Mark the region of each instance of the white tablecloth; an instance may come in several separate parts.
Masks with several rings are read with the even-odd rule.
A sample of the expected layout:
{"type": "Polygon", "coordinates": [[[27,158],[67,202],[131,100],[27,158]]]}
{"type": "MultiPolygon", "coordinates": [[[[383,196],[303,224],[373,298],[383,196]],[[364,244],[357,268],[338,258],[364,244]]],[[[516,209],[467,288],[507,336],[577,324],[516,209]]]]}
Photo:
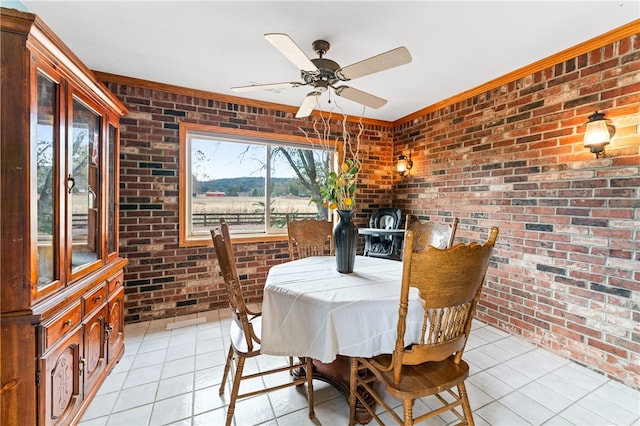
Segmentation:
{"type": "MultiPolygon", "coordinates": [[[[369,357],[393,351],[396,337],[402,269],[402,262],[385,259],[357,256],[353,273],[343,274],[336,270],[334,256],[306,258],[274,266],[269,271],[264,290],[261,351],[266,354],[279,355],[308,356],[326,363],[333,361],[337,355],[369,357]]],[[[405,342],[409,343],[418,339],[423,312],[419,304],[416,289],[411,289],[405,342]]]]}

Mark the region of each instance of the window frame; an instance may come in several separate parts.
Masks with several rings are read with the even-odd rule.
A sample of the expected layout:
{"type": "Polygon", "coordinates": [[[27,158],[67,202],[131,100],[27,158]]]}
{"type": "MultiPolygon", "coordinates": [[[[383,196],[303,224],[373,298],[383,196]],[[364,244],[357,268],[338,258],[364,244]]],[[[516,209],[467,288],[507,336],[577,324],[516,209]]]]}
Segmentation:
{"type": "MultiPolygon", "coordinates": [[[[190,215],[189,197],[191,185],[191,156],[188,138],[192,133],[206,133],[209,137],[219,135],[221,139],[234,140],[240,143],[251,143],[287,146],[296,146],[311,149],[318,149],[320,145],[307,137],[242,129],[221,127],[220,126],[181,122],[179,128],[179,247],[212,246],[211,236],[198,236],[188,235],[190,215]]],[[[265,232],[234,235],[234,242],[244,243],[248,242],[287,241],[286,231],[282,232],[265,232]]],[[[339,151],[340,142],[333,140],[322,141],[321,149],[328,149],[335,153],[331,162],[334,166],[339,151]]]]}

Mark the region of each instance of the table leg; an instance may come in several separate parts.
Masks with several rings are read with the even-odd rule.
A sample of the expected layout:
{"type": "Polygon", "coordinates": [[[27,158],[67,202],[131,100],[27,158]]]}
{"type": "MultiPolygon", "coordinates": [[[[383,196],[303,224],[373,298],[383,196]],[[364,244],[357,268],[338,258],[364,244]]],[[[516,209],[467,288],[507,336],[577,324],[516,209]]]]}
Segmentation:
{"type": "MultiPolygon", "coordinates": [[[[330,363],[323,363],[317,360],[313,360],[313,378],[328,383],[341,392],[346,399],[348,404],[350,393],[350,369],[351,361],[350,357],[337,355],[337,359],[330,363]]],[[[366,424],[370,422],[372,417],[362,405],[358,399],[356,405],[356,421],[361,424],[366,424]]],[[[376,403],[374,399],[366,390],[359,388],[358,391],[371,409],[375,409],[376,403]]]]}

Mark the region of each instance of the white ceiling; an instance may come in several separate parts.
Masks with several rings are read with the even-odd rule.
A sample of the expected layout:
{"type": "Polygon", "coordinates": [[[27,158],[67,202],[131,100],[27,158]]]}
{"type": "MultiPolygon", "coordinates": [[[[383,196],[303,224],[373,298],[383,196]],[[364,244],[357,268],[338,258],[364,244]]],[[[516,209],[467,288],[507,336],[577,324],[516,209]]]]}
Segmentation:
{"type": "MultiPolygon", "coordinates": [[[[89,68],[99,71],[235,96],[229,87],[260,83],[301,81],[298,69],[265,40],[263,33],[276,32],[289,34],[310,58],[317,57],[310,46],[315,39],[324,39],[332,44],[326,56],[345,66],[402,45],[407,47],[414,60],[409,64],[350,81],[348,85],[389,100],[387,104],[378,110],[365,109],[364,116],[393,121],[630,22],[640,17],[640,1],[609,1],[240,1],[23,1],[26,9],[40,16],[89,68]]],[[[281,90],[244,93],[243,97],[289,105],[298,106],[309,91],[308,86],[281,90]]],[[[322,109],[341,107],[345,113],[360,116],[363,112],[362,106],[331,94],[332,104],[328,104],[329,94],[325,92],[319,101],[322,109]]]]}

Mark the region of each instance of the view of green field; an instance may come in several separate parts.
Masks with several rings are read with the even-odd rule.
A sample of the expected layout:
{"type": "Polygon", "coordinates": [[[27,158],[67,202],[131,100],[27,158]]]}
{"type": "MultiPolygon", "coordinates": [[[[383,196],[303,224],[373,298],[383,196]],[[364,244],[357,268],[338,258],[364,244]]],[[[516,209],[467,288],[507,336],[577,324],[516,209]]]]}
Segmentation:
{"type": "MultiPolygon", "coordinates": [[[[199,194],[197,197],[192,198],[192,213],[252,213],[258,211],[263,212],[264,197],[234,196],[208,197],[199,194]]],[[[279,213],[290,213],[294,212],[305,213],[314,213],[317,211],[315,203],[310,203],[309,198],[293,197],[279,197],[272,200],[272,205],[273,211],[279,213]]]]}
{"type": "MultiPolygon", "coordinates": [[[[264,197],[231,196],[208,197],[202,195],[192,198],[192,232],[208,232],[212,225],[218,222],[220,217],[224,217],[233,232],[264,232],[264,197]]],[[[317,211],[316,206],[305,197],[289,197],[274,198],[272,202],[271,229],[282,229],[286,228],[285,213],[306,214],[316,218],[317,211]]]]}

